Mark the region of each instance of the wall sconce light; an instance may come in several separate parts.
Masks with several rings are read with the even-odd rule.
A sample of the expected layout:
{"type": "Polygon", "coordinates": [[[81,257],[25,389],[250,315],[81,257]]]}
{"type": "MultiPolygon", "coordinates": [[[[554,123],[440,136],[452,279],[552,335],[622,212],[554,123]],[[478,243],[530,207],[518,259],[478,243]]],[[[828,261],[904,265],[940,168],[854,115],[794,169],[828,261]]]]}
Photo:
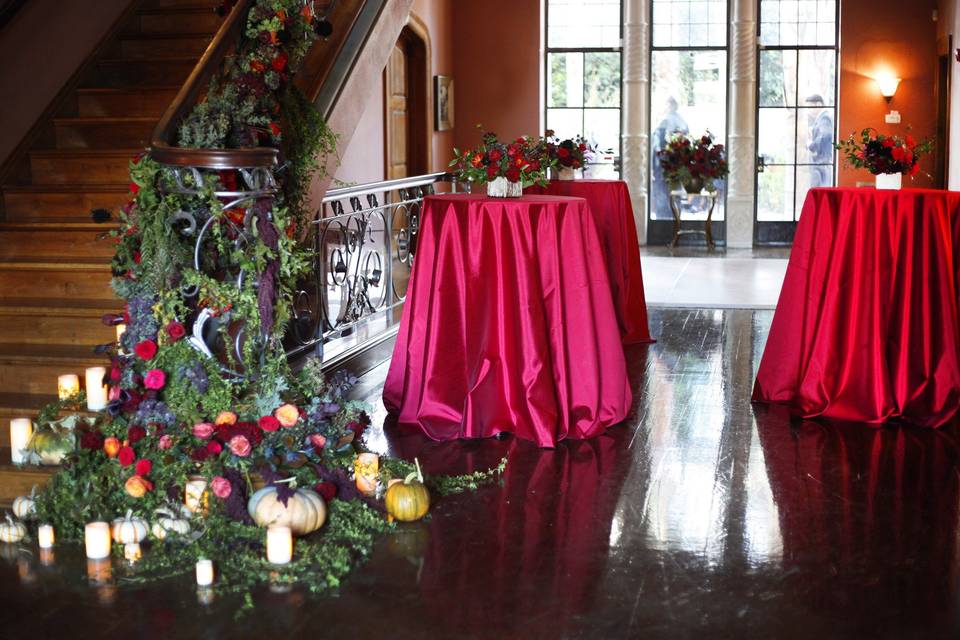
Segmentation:
{"type": "Polygon", "coordinates": [[[875,79],[882,95],[888,104],[890,103],[894,96],[902,79],[887,75],[879,76],[875,79]]]}

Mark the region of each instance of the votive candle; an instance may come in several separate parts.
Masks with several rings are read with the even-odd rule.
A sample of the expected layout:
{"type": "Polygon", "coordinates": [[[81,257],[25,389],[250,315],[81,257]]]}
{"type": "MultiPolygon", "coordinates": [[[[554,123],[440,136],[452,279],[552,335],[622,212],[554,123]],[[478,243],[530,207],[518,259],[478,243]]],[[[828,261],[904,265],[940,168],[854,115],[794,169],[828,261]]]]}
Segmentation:
{"type": "Polygon", "coordinates": [[[111,549],[111,537],[109,524],[105,522],[90,522],[85,527],[85,544],[86,554],[89,559],[104,559],[109,557],[111,549]]]}
{"type": "Polygon", "coordinates": [[[79,393],[80,388],[79,379],[76,374],[63,374],[58,377],[58,399],[63,400],[79,393]]]}
{"type": "Polygon", "coordinates": [[[92,411],[100,411],[107,407],[108,400],[108,391],[107,386],[102,383],[106,373],[105,367],[92,367],[86,369],[85,374],[87,404],[87,408],[92,411]]]}
{"type": "Polygon", "coordinates": [[[11,420],[10,426],[11,459],[14,464],[22,464],[26,457],[25,450],[32,436],[32,421],[28,418],[19,418],[11,420]]]}
{"type": "Polygon", "coordinates": [[[141,548],[139,543],[133,542],[135,543],[126,543],[124,546],[124,558],[130,562],[137,562],[141,557],[141,548]]]}
{"type": "Polygon", "coordinates": [[[208,559],[201,559],[197,561],[195,569],[196,575],[196,579],[198,586],[204,587],[212,585],[214,578],[214,570],[212,561],[208,559]]]}
{"type": "Polygon", "coordinates": [[[41,549],[45,549],[53,547],[55,540],[55,534],[53,526],[48,524],[43,524],[38,527],[38,535],[37,533],[38,544],[41,549]]]}
{"type": "Polygon", "coordinates": [[[273,564],[288,564],[292,559],[293,542],[291,529],[287,526],[272,525],[267,528],[267,541],[266,548],[268,561],[273,564]]]}
{"type": "Polygon", "coordinates": [[[191,512],[195,513],[201,510],[205,507],[205,495],[207,487],[207,481],[201,477],[192,477],[186,482],[185,489],[185,503],[187,507],[191,512]]]}
{"type": "Polygon", "coordinates": [[[121,324],[116,325],[116,333],[117,341],[119,344],[122,340],[122,337],[126,330],[126,324],[121,323],[121,324]]]}

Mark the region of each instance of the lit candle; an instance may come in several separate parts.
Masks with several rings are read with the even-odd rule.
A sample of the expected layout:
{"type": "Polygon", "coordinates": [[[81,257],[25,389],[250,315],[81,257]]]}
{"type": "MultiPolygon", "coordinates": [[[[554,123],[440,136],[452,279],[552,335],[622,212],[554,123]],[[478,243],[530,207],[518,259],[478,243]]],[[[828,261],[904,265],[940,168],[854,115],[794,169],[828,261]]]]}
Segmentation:
{"type": "Polygon", "coordinates": [[[79,393],[80,388],[78,375],[73,374],[65,374],[58,377],[58,397],[61,401],[79,393]]]}
{"type": "Polygon", "coordinates": [[[122,337],[126,330],[126,324],[121,323],[121,324],[116,325],[116,333],[117,341],[119,344],[122,340],[122,337]]]}
{"type": "Polygon", "coordinates": [[[185,489],[185,503],[187,507],[191,512],[195,513],[205,508],[206,498],[207,481],[203,477],[193,476],[186,482],[185,489]]]}
{"type": "Polygon", "coordinates": [[[32,436],[32,423],[30,419],[25,418],[12,419],[10,425],[11,460],[15,464],[22,464],[26,459],[25,450],[32,436]]]}
{"type": "Polygon", "coordinates": [[[197,584],[202,587],[210,586],[213,582],[214,578],[214,570],[212,561],[208,559],[201,559],[197,561],[195,569],[197,584]]]}
{"type": "Polygon", "coordinates": [[[54,527],[48,524],[43,524],[38,527],[38,544],[41,549],[45,549],[53,547],[55,539],[54,527]]]}
{"type": "Polygon", "coordinates": [[[87,404],[87,408],[92,411],[99,411],[105,408],[108,402],[107,397],[108,393],[107,386],[102,383],[106,373],[105,367],[92,367],[86,369],[85,374],[87,404]]]}
{"type": "Polygon", "coordinates": [[[275,564],[286,564],[291,561],[293,548],[292,533],[290,527],[275,525],[270,525],[267,530],[267,558],[270,563],[275,564]]]}
{"type": "Polygon", "coordinates": [[[109,524],[105,522],[92,522],[85,525],[85,547],[87,557],[91,559],[104,559],[109,557],[111,549],[111,537],[109,524]]]}
{"type": "Polygon", "coordinates": [[[138,561],[141,557],[141,548],[139,543],[133,542],[135,543],[128,543],[124,545],[124,555],[125,559],[132,563],[138,561]]]}

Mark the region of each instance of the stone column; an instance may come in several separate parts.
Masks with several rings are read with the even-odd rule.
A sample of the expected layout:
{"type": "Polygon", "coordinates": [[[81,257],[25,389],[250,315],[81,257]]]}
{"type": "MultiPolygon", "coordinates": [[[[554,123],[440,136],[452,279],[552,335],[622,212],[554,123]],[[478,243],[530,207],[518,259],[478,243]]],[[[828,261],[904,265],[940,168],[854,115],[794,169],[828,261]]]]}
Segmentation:
{"type": "Polygon", "coordinates": [[[733,248],[748,248],[753,246],[753,237],[756,166],[756,121],[757,115],[756,94],[757,72],[756,0],[734,0],[731,4],[729,53],[730,57],[729,104],[728,160],[730,169],[726,213],[726,228],[727,246],[733,248]]]}
{"type": "Polygon", "coordinates": [[[650,0],[624,0],[622,112],[622,175],[630,190],[640,244],[646,243],[648,187],[649,146],[649,106],[650,84],[649,56],[650,44],[650,0]]]}

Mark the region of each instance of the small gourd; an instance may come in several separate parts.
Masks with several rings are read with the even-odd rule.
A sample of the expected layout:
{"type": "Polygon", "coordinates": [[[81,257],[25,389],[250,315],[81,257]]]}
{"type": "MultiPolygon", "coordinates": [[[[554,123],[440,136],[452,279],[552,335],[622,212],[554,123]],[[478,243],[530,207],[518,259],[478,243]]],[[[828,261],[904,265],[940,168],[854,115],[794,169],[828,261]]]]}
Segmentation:
{"type": "Polygon", "coordinates": [[[429,492],[423,482],[423,477],[418,460],[415,459],[416,471],[411,473],[401,482],[390,483],[385,495],[385,504],[387,512],[392,518],[404,522],[412,522],[420,519],[429,511],[430,501],[429,492]]]}
{"type": "Polygon", "coordinates": [[[29,496],[19,496],[13,500],[12,509],[14,516],[22,520],[32,517],[36,512],[35,497],[37,488],[35,484],[29,496]]]}
{"type": "Polygon", "coordinates": [[[129,509],[125,517],[115,519],[112,524],[112,535],[115,542],[123,544],[138,543],[146,538],[148,531],[148,526],[145,520],[137,517],[133,517],[132,510],[129,509]]]}
{"type": "Polygon", "coordinates": [[[248,511],[259,528],[271,525],[289,526],[294,536],[302,536],[317,530],[324,524],[326,517],[326,504],[320,495],[310,489],[299,489],[288,499],[286,507],[277,497],[277,489],[273,486],[268,486],[254,493],[248,501],[248,511]]]}
{"type": "Polygon", "coordinates": [[[0,524],[0,541],[7,543],[15,543],[20,541],[26,536],[26,528],[24,524],[13,519],[7,514],[5,523],[0,524]]]}
{"type": "Polygon", "coordinates": [[[151,531],[154,537],[159,540],[163,540],[170,534],[181,535],[185,535],[189,533],[191,529],[190,522],[188,518],[190,513],[184,506],[182,509],[187,511],[185,516],[182,511],[180,518],[171,511],[167,509],[159,509],[155,512],[158,517],[157,521],[153,525],[151,531]]]}

